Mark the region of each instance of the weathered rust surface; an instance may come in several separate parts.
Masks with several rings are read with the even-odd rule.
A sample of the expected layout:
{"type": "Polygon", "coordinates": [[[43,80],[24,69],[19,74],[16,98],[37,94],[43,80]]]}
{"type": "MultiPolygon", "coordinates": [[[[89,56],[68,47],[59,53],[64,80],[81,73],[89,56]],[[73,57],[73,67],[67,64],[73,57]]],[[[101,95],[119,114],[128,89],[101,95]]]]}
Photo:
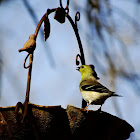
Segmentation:
{"type": "Polygon", "coordinates": [[[134,131],[133,127],[125,121],[117,117],[105,112],[91,111],[91,110],[87,112],[88,111],[83,111],[83,109],[80,109],[73,106],[69,106],[68,104],[67,109],[67,113],[69,121],[70,127],[71,132],[74,138],[78,138],[79,136],[82,138],[88,138],[98,140],[125,140],[130,137],[130,133],[134,131]]]}
{"type": "Polygon", "coordinates": [[[98,139],[98,140],[102,139],[103,140],[124,140],[128,138],[130,134],[130,133],[134,131],[133,127],[125,121],[116,117],[105,112],[89,111],[87,112],[79,108],[73,107],[75,106],[68,105],[66,110],[60,107],[62,106],[40,106],[32,104],[29,104],[29,110],[28,114],[24,120],[25,121],[20,120],[22,113],[20,110],[18,116],[16,119],[15,111],[15,107],[0,108],[0,139],[3,140],[13,140],[42,139],[63,139],[82,138],[98,139]]]}

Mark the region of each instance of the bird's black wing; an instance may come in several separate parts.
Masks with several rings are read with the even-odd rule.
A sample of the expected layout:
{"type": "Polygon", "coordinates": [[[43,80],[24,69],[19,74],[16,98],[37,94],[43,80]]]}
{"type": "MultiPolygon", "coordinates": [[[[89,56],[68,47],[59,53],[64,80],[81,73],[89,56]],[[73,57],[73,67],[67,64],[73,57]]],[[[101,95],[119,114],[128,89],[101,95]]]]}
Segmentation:
{"type": "Polygon", "coordinates": [[[86,91],[92,91],[102,93],[112,93],[112,91],[111,91],[102,85],[85,85],[81,86],[82,89],[86,91]]]}

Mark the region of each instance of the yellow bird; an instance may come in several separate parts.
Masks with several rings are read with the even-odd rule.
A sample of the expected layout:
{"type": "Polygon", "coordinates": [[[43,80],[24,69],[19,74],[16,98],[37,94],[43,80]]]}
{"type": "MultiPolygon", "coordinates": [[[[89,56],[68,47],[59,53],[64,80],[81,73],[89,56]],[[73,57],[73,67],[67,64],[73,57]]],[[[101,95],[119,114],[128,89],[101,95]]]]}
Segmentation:
{"type": "Polygon", "coordinates": [[[101,105],[100,109],[99,107],[100,112],[101,110],[102,105],[105,101],[108,98],[114,96],[121,96],[117,94],[116,94],[108,89],[97,81],[99,79],[96,72],[95,71],[94,65],[83,65],[77,68],[77,70],[81,72],[82,78],[79,85],[80,91],[84,100],[89,104],[85,107],[85,110],[87,110],[87,108],[90,104],[101,105]]]}

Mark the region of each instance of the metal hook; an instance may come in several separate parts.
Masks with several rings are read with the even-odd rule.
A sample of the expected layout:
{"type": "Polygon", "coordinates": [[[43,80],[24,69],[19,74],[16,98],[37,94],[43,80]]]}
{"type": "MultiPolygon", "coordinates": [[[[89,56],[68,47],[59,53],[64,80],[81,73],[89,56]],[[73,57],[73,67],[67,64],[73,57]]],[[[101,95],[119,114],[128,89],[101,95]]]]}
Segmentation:
{"type": "Polygon", "coordinates": [[[80,13],[78,11],[75,15],[75,23],[77,26],[77,21],[81,20],[80,19],[80,13]]]}
{"type": "Polygon", "coordinates": [[[76,59],[76,63],[77,67],[80,63],[78,60],[78,56],[80,59],[81,62],[81,55],[79,54],[77,54],[76,59]]]}
{"type": "MultiPolygon", "coordinates": [[[[67,4],[65,9],[70,9],[68,8],[69,6],[69,0],[67,0],[67,4]]],[[[63,8],[62,4],[62,0],[60,0],[60,7],[63,8]]]]}
{"type": "Polygon", "coordinates": [[[24,61],[24,68],[26,69],[30,67],[32,62],[31,61],[27,67],[26,68],[26,64],[25,66],[28,56],[29,58],[30,53],[29,55],[29,52],[24,61]]]}
{"type": "MultiPolygon", "coordinates": [[[[75,33],[77,40],[80,52],[80,56],[79,54],[77,54],[76,59],[76,64],[77,66],[80,62],[77,60],[79,56],[80,58],[82,66],[83,65],[85,65],[84,51],[83,50],[81,41],[78,31],[77,26],[69,15],[66,15],[66,16],[71,24],[75,33]]],[[[75,16],[77,16],[75,18],[76,22],[78,20],[79,22],[80,18],[80,14],[78,11],[75,16]]]]}

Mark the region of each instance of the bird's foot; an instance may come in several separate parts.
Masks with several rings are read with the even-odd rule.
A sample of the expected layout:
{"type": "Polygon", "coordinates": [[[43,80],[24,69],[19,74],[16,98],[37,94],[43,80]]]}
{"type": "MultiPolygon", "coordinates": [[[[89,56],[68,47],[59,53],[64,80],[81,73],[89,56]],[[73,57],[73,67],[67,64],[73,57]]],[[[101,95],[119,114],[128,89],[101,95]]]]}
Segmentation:
{"type": "Polygon", "coordinates": [[[96,111],[98,112],[102,112],[101,109],[102,106],[100,106],[100,108],[96,111]]]}
{"type": "Polygon", "coordinates": [[[89,111],[87,107],[88,107],[87,105],[86,107],[81,109],[81,110],[86,112],[87,114],[88,112],[89,111]]]}
{"type": "Polygon", "coordinates": [[[88,113],[89,110],[84,108],[81,109],[81,110],[87,113],[88,113]]]}

